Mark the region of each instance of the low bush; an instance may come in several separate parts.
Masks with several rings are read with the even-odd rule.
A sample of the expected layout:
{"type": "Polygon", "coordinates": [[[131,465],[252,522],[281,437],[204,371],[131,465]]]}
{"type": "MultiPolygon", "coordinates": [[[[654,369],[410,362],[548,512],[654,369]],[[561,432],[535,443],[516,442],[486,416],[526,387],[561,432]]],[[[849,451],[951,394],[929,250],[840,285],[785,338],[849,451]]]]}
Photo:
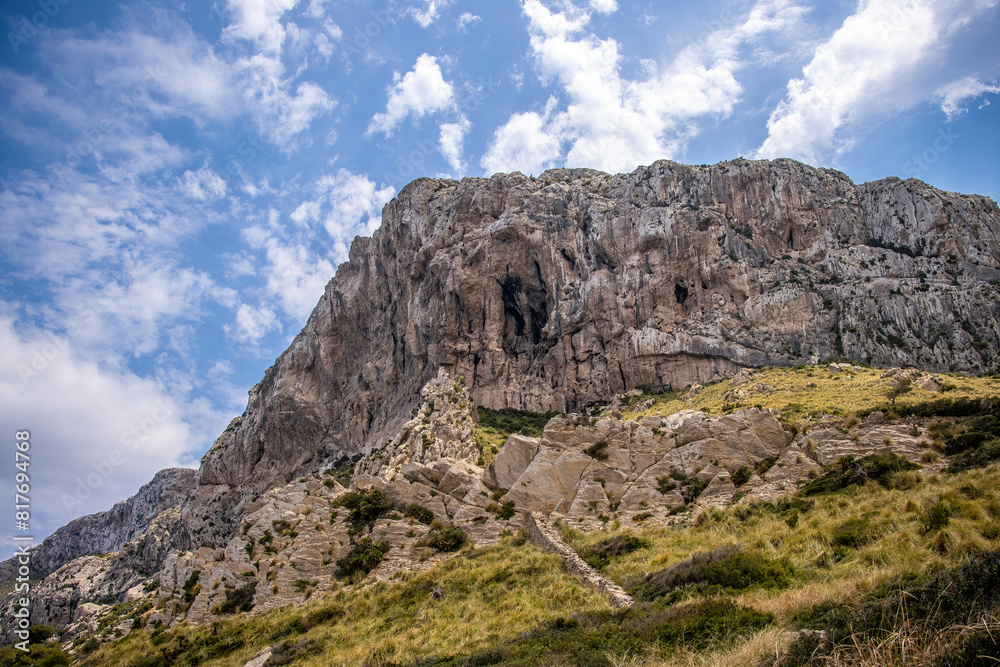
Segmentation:
{"type": "Polygon", "coordinates": [[[356,492],[348,492],[338,497],[330,506],[335,507],[343,507],[349,511],[348,520],[356,530],[366,527],[370,528],[378,519],[386,515],[393,510],[393,506],[379,489],[369,489],[356,492]]]}
{"type": "Polygon", "coordinates": [[[349,577],[357,572],[368,573],[379,565],[384,558],[384,554],[389,550],[390,544],[386,542],[376,542],[367,537],[359,539],[345,556],[337,561],[336,576],[343,578],[349,577]]]}
{"type": "Polygon", "coordinates": [[[667,596],[669,601],[680,599],[676,593],[688,587],[697,587],[695,592],[706,593],[721,591],[732,593],[754,587],[773,589],[783,588],[789,586],[795,570],[787,559],[774,560],[760,554],[746,551],[731,545],[695,555],[688,559],[663,570],[646,575],[636,594],[643,599],[651,600],[667,596]]]}
{"type": "Polygon", "coordinates": [[[826,467],[825,473],[802,488],[802,492],[805,496],[834,492],[852,485],[862,486],[869,481],[876,481],[888,489],[895,473],[912,470],[919,470],[920,466],[895,453],[880,453],[858,459],[850,455],[840,457],[836,463],[826,467]]]}
{"type": "Polygon", "coordinates": [[[873,526],[868,518],[858,517],[846,521],[837,526],[834,530],[831,536],[832,543],[836,546],[852,548],[858,548],[872,541],[876,536],[876,528],[873,526]]]}
{"type": "Polygon", "coordinates": [[[213,610],[220,615],[225,615],[234,614],[238,612],[249,612],[254,606],[253,600],[256,592],[257,582],[253,581],[243,586],[227,592],[225,601],[213,610]]]}
{"type": "Polygon", "coordinates": [[[430,547],[443,552],[451,552],[459,550],[467,541],[467,535],[462,529],[450,524],[445,525],[438,522],[433,522],[431,531],[426,537],[418,541],[418,546],[430,547]]]}
{"type": "Polygon", "coordinates": [[[631,535],[619,535],[601,541],[581,550],[580,555],[583,560],[596,569],[600,569],[605,566],[614,558],[631,553],[639,549],[650,546],[648,542],[631,535]]]}
{"type": "Polygon", "coordinates": [[[537,413],[513,409],[507,409],[495,410],[483,407],[476,407],[479,419],[478,423],[483,426],[495,429],[508,435],[515,433],[532,437],[540,437],[546,424],[554,417],[561,414],[557,412],[537,413]]]}
{"type": "Polygon", "coordinates": [[[731,482],[737,487],[743,486],[745,484],[750,480],[752,474],[749,468],[745,466],[744,465],[731,474],[731,482]]]}
{"type": "Polygon", "coordinates": [[[404,516],[415,519],[417,521],[425,525],[430,525],[434,520],[434,515],[432,511],[418,504],[411,504],[405,509],[404,516]]]}
{"type": "Polygon", "coordinates": [[[606,451],[608,443],[605,439],[592,445],[584,450],[585,453],[596,460],[603,461],[608,460],[608,455],[606,451]]]}
{"type": "MultiPolygon", "coordinates": [[[[855,602],[842,603],[825,602],[793,616],[792,622],[801,628],[818,632],[800,634],[783,655],[771,664],[782,667],[824,665],[831,663],[831,656],[837,655],[836,664],[857,664],[849,657],[862,655],[876,645],[883,648],[891,642],[899,642],[901,648],[915,634],[929,635],[987,614],[1000,614],[1000,552],[991,552],[960,566],[928,576],[895,580],[876,589],[855,602]]],[[[1000,643],[995,633],[990,639],[975,632],[956,634],[956,645],[938,664],[953,667],[958,665],[993,664],[975,661],[977,655],[995,655],[1000,643]],[[984,647],[993,652],[979,653],[984,647]]]]}

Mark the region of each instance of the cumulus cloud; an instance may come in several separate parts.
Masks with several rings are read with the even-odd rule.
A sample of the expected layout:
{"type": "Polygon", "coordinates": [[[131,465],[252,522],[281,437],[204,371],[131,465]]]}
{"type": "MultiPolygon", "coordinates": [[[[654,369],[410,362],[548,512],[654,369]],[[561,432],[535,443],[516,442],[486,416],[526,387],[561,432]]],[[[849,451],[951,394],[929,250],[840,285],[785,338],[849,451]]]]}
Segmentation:
{"type": "Polygon", "coordinates": [[[454,88],[452,83],[445,80],[436,58],[425,53],[418,57],[413,69],[401,78],[396,74],[395,83],[390,89],[385,112],[374,115],[367,131],[368,135],[379,131],[390,135],[395,127],[410,115],[419,118],[428,113],[450,109],[454,103],[454,88]]]}
{"type": "Polygon", "coordinates": [[[225,332],[242,342],[254,345],[258,344],[262,338],[271,332],[280,330],[281,325],[275,313],[268,306],[260,305],[255,307],[243,302],[237,310],[234,324],[225,325],[225,332]]]}
{"type": "Polygon", "coordinates": [[[268,263],[267,280],[267,289],[270,294],[278,298],[284,312],[297,320],[304,320],[314,308],[328,281],[334,276],[334,266],[329,260],[315,255],[305,245],[284,245],[272,238],[266,243],[266,255],[268,263]]]}
{"type": "MultiPolygon", "coordinates": [[[[184,420],[186,404],[167,387],[129,372],[92,361],[81,355],[74,339],[29,327],[18,330],[10,316],[0,316],[0,401],[5,407],[0,413],[0,426],[7,434],[27,428],[31,434],[31,453],[33,523],[46,533],[77,516],[110,508],[114,503],[134,493],[160,469],[195,463],[198,448],[204,445],[205,432],[184,420]]],[[[13,498],[12,476],[0,478],[0,493],[13,498]]]]}
{"type": "Polygon", "coordinates": [[[964,78],[948,86],[942,79],[952,75],[941,67],[941,53],[959,38],[962,29],[997,5],[996,0],[926,0],[901,4],[892,0],[871,0],[860,5],[858,11],[846,19],[830,38],[818,47],[810,63],[803,68],[802,77],[789,81],[786,97],[773,112],[768,123],[768,136],[756,153],[761,157],[793,157],[820,163],[828,153],[851,147],[855,141],[850,127],[874,115],[895,113],[938,97],[946,114],[950,117],[957,113],[960,100],[980,94],[990,88],[964,78]]]}
{"type": "Polygon", "coordinates": [[[466,135],[471,128],[471,122],[463,115],[458,122],[442,124],[440,128],[440,145],[441,151],[456,175],[460,175],[466,168],[462,157],[464,140],[466,135]]]}
{"type": "MultiPolygon", "coordinates": [[[[516,113],[496,133],[481,163],[487,173],[516,169],[533,172],[561,161],[570,166],[587,166],[610,170],[628,170],[643,162],[676,155],[698,131],[698,119],[727,117],[744,92],[735,75],[746,63],[742,53],[767,34],[791,34],[799,27],[804,10],[789,0],[759,0],[741,23],[716,30],[696,43],[681,50],[669,64],[651,63],[644,78],[628,79],[622,76],[620,45],[614,39],[601,39],[587,30],[591,14],[571,3],[563,3],[556,12],[537,0],[524,0],[522,7],[526,17],[535,66],[544,85],[558,85],[569,100],[564,109],[558,109],[551,98],[544,114],[532,111],[516,113]]],[[[611,2],[591,3],[591,10],[613,11],[611,2]]]]}
{"type": "Polygon", "coordinates": [[[280,21],[281,17],[296,6],[299,0],[226,0],[226,4],[235,20],[224,30],[224,35],[230,38],[239,38],[258,41],[267,51],[274,52],[279,50],[285,37],[285,30],[280,21]]]}
{"type": "Polygon", "coordinates": [[[616,12],[618,9],[617,0],[590,0],[589,5],[592,10],[598,13],[609,14],[616,12]]]}

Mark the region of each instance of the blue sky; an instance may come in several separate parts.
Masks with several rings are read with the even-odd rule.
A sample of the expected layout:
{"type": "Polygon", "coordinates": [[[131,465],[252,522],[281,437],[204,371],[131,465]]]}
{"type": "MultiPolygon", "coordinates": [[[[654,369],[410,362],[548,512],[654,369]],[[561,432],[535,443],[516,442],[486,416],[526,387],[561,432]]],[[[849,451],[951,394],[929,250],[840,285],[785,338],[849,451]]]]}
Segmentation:
{"type": "MultiPolygon", "coordinates": [[[[382,206],[412,178],[478,176],[514,170],[536,175],[549,166],[582,166],[622,173],[661,158],[707,164],[736,157],[790,157],[843,170],[858,183],[887,176],[917,177],[944,189],[1000,197],[1000,0],[946,0],[629,2],[625,0],[396,0],[247,0],[112,2],[93,0],[34,0],[0,3],[4,35],[0,52],[0,432],[31,429],[35,535],[43,536],[71,518],[106,508],[132,493],[162,467],[195,464],[228,422],[244,409],[247,391],[297,333],[355,237],[377,229],[382,206]]],[[[0,497],[11,496],[12,473],[0,473],[0,497]]]]}

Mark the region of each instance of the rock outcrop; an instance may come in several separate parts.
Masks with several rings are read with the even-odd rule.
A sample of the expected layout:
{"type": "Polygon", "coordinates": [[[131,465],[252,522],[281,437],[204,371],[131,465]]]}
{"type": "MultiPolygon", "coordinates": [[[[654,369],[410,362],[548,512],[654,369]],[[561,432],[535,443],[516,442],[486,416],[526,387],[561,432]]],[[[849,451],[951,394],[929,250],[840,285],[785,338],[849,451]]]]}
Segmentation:
{"type": "MultiPolygon", "coordinates": [[[[1000,306],[1000,210],[988,198],[944,193],[918,181],[885,180],[857,186],[842,174],[789,161],[738,161],[698,168],[664,161],[617,177],[590,170],[551,170],[532,180],[518,173],[485,179],[415,180],[384,208],[382,227],[370,238],[357,238],[303,330],[251,391],[246,412],[230,424],[203,459],[200,471],[164,471],[135,497],[107,512],[73,522],[37,549],[33,560],[42,581],[32,611],[35,622],[51,622],[71,637],[94,631],[108,604],[141,598],[151,606],[133,611],[144,622],[204,622],[236,609],[266,610],[333,589],[336,564],[362,536],[388,546],[375,578],[429,566],[444,556],[426,546],[431,520],[460,527],[479,546],[526,526],[527,512],[557,517],[585,531],[613,522],[669,525],[705,509],[755,497],[773,499],[839,456],[892,450],[920,459],[920,426],[867,421],[850,431],[820,424],[807,435],[787,429],[767,410],[746,407],[721,417],[691,410],[632,422],[622,418],[623,395],[642,385],[697,394],[708,381],[738,374],[733,401],[774,389],[754,384],[750,367],[812,363],[838,356],[882,366],[915,366],[928,370],[998,370],[1000,306]],[[513,434],[491,463],[472,437],[477,406],[559,412],[539,438],[513,434]],[[398,509],[360,527],[333,506],[345,491],[331,473],[347,457],[359,457],[351,487],[377,490],[398,509]]],[[[854,373],[853,364],[837,362],[823,372],[854,373]]]]}
{"type": "MultiPolygon", "coordinates": [[[[147,533],[156,518],[171,508],[179,508],[195,489],[198,475],[196,470],[179,468],[161,470],[133,496],[116,504],[109,510],[78,518],[57,530],[31,551],[31,577],[41,579],[80,556],[116,553],[126,544],[147,533]]],[[[0,563],[0,583],[10,581],[16,568],[14,558],[0,563]]],[[[158,563],[147,563],[147,572],[157,571],[158,563]]]]}
{"type": "Polygon", "coordinates": [[[299,336],[251,392],[246,413],[230,425],[203,460],[197,500],[185,510],[192,546],[225,544],[247,495],[279,486],[338,457],[379,450],[397,434],[417,403],[420,389],[444,367],[450,377],[464,376],[474,405],[571,412],[643,383],[655,388],[682,388],[751,366],[798,364],[839,355],[884,366],[913,365],[930,370],[983,370],[996,367],[1000,332],[1000,212],[989,198],[945,193],[916,180],[889,179],[856,186],[844,174],[787,160],[753,162],[738,160],[705,168],[660,162],[617,177],[590,170],[550,170],[531,180],[518,173],[458,181],[420,179],[405,187],[383,212],[382,227],[370,238],[358,238],[299,336]]]}

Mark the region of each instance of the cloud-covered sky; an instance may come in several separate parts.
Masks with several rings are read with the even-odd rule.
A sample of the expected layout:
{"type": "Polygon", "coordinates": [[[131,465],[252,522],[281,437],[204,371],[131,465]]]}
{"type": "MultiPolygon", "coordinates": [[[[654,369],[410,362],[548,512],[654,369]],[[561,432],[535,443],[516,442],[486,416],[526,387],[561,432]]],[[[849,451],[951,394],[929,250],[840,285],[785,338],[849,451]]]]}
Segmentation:
{"type": "MultiPolygon", "coordinates": [[[[1000,0],[753,0],[690,2],[633,2],[626,0],[170,0],[18,0],[3,3],[0,65],[0,427],[12,449],[15,430],[31,429],[33,532],[40,537],[76,516],[108,508],[168,465],[194,466],[224,426],[245,407],[246,393],[299,330],[355,237],[377,229],[383,205],[416,176],[463,177],[518,170],[533,176],[550,167],[575,166],[623,172],[664,157],[689,164],[781,155],[840,169],[859,182],[889,176],[916,177],[948,190],[1000,196],[1000,0]]],[[[13,466],[0,474],[0,496],[12,497],[13,466]]],[[[10,544],[14,513],[0,522],[0,542],[10,544]]]]}

